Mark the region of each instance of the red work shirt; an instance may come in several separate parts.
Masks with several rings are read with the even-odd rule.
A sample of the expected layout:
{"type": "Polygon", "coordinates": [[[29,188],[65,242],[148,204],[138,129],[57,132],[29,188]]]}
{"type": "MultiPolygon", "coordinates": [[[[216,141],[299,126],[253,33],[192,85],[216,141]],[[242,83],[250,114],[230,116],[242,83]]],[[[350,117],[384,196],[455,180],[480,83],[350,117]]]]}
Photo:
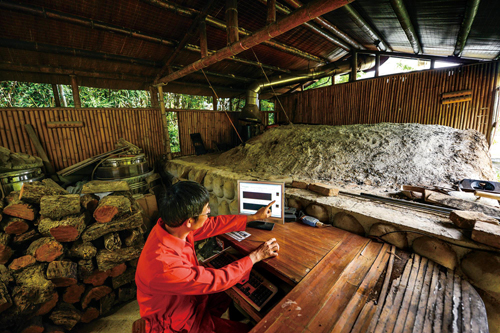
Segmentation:
{"type": "Polygon", "coordinates": [[[188,234],[186,241],[180,239],[169,234],[163,227],[163,222],[160,218],[149,235],[138,262],[135,280],[137,287],[137,298],[140,308],[141,317],[147,321],[146,327],[148,332],[214,332],[213,322],[206,306],[209,294],[221,292],[228,289],[239,282],[243,283],[247,279],[253,265],[251,259],[247,256],[220,269],[206,268],[199,265],[193,244],[197,241],[232,231],[240,231],[245,229],[247,217],[240,215],[226,215],[209,218],[202,228],[188,234]]]}

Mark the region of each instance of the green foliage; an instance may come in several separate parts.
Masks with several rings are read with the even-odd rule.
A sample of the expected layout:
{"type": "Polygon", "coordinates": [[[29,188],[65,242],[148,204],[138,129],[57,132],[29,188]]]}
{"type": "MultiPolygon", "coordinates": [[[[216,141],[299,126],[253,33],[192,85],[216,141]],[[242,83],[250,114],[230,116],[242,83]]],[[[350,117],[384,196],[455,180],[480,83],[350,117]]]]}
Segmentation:
{"type": "Polygon", "coordinates": [[[401,62],[396,63],[396,67],[402,71],[405,72],[417,70],[415,68],[406,64],[405,64],[400,61],[401,62]]]}
{"type": "Polygon", "coordinates": [[[268,100],[260,100],[260,107],[261,111],[273,111],[275,110],[275,106],[274,102],[272,102],[268,100]]]}
{"type": "Polygon", "coordinates": [[[338,84],[347,83],[349,80],[349,75],[339,75],[335,76],[335,79],[334,84],[338,84]]]}
{"type": "Polygon", "coordinates": [[[321,87],[328,86],[332,85],[331,77],[323,77],[314,83],[310,85],[303,90],[306,90],[313,89],[321,87]]]}
{"type": "Polygon", "coordinates": [[[53,97],[52,88],[50,84],[29,83],[13,81],[0,81],[0,107],[50,107],[55,105],[53,97]]]}

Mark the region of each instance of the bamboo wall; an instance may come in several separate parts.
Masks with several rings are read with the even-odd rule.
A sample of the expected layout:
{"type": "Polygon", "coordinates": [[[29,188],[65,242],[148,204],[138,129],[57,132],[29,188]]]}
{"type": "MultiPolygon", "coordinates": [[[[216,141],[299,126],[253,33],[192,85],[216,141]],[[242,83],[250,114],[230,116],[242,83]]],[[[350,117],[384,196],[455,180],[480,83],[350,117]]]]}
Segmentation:
{"type": "Polygon", "coordinates": [[[218,111],[198,110],[176,110],[178,117],[180,146],[182,155],[192,155],[196,153],[190,137],[190,133],[200,133],[206,149],[216,149],[216,143],[238,144],[239,140],[228,118],[227,114],[236,126],[238,125],[236,112],[229,112],[227,113],[218,111]]]}
{"type": "MultiPolygon", "coordinates": [[[[498,87],[498,61],[480,64],[387,76],[310,90],[285,96],[280,98],[285,110],[293,123],[302,123],[336,125],[365,124],[384,122],[434,124],[444,125],[460,129],[475,129],[485,134],[488,139],[492,126],[494,95],[494,87],[498,87]],[[441,101],[442,93],[472,89],[472,101],[443,105],[441,101]]],[[[279,121],[286,121],[286,116],[279,111],[279,121]]]]}
{"type": "Polygon", "coordinates": [[[48,156],[57,171],[62,169],[92,156],[100,154],[115,148],[115,144],[119,138],[123,138],[143,149],[151,165],[165,152],[161,113],[160,109],[88,108],[77,109],[71,108],[9,108],[0,110],[0,145],[8,148],[14,152],[22,152],[37,156],[37,153],[26,132],[23,124],[32,124],[48,156]],[[82,121],[85,125],[79,128],[47,128],[46,121],[82,121]]]}

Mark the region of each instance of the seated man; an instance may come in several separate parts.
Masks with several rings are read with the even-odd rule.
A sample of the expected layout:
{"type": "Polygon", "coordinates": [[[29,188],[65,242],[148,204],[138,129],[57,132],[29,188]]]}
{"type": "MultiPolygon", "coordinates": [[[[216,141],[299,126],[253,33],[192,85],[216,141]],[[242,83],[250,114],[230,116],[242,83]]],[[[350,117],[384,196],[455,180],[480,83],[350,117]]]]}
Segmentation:
{"type": "Polygon", "coordinates": [[[256,214],[250,216],[232,215],[208,217],[210,212],[208,191],[197,182],[183,181],[170,187],[160,205],[160,218],[151,231],[138,262],[135,280],[137,285],[137,295],[141,317],[146,320],[146,328],[148,332],[248,332],[248,327],[241,323],[219,318],[229,306],[230,300],[223,292],[239,282],[244,283],[247,279],[253,265],[258,261],[278,255],[279,246],[274,238],[264,243],[248,256],[234,262],[220,269],[207,268],[199,264],[195,253],[194,242],[231,231],[243,231],[247,222],[264,219],[270,216],[269,206],[261,208],[256,214]]]}

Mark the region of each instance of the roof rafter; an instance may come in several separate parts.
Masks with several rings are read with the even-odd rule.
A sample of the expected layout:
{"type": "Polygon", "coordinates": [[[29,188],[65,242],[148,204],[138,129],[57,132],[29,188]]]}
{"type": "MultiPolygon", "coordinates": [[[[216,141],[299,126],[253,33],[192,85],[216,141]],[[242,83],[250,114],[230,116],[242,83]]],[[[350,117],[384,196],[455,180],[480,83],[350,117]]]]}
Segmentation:
{"type": "Polygon", "coordinates": [[[293,13],[272,24],[266,26],[253,34],[242,39],[238,42],[232,44],[218,51],[214,54],[193,63],[174,73],[170,74],[154,83],[165,84],[214,64],[224,59],[249,49],[265,41],[282,34],[316,17],[324,14],[341,7],[353,0],[315,0],[302,7],[293,13]]]}
{"type": "MultiPolygon", "coordinates": [[[[297,56],[302,58],[320,63],[325,63],[327,60],[303,51],[283,43],[273,40],[268,40],[262,44],[270,46],[283,52],[297,56]]],[[[194,9],[183,7],[166,0],[141,0],[152,5],[177,13],[177,14],[193,18],[197,15],[198,11],[194,9]]],[[[222,21],[213,17],[214,16],[207,15],[206,20],[207,24],[220,30],[226,31],[226,24],[222,21]]],[[[250,36],[254,33],[243,28],[239,27],[239,34],[246,36],[250,36]]]]}
{"type": "Polygon", "coordinates": [[[380,36],[378,32],[376,32],[374,28],[370,26],[368,22],[349,4],[343,7],[347,12],[356,25],[362,30],[373,40],[373,44],[378,48],[383,51],[392,51],[392,49],[388,43],[380,36]]]}
{"type": "Polygon", "coordinates": [[[473,23],[479,6],[480,0],[468,0],[466,6],[464,17],[458,34],[454,52],[454,56],[461,57],[466,43],[473,23]]]}
{"type": "MultiPolygon", "coordinates": [[[[325,19],[321,17],[318,17],[313,20],[317,23],[322,27],[328,30],[340,38],[353,47],[357,49],[366,49],[354,39],[346,33],[342,31],[337,27],[330,22],[325,19]]],[[[299,8],[304,5],[298,0],[283,0],[295,9],[299,8]]],[[[282,12],[288,11],[289,15],[290,10],[283,5],[277,4],[278,9],[282,12]]],[[[350,51],[351,47],[347,48],[343,48],[347,51],[350,51]]],[[[312,25],[309,23],[305,23],[307,24],[312,25]]]]}
{"type": "Polygon", "coordinates": [[[420,41],[413,24],[412,23],[409,15],[403,0],[390,0],[391,5],[410,43],[415,54],[419,54],[423,53],[420,41]]]}
{"type": "MultiPolygon", "coordinates": [[[[110,24],[56,11],[37,6],[15,3],[7,1],[0,1],[0,8],[3,8],[49,18],[88,27],[93,29],[97,29],[110,32],[117,33],[131,37],[141,39],[150,42],[161,44],[166,46],[173,47],[180,44],[180,42],[173,40],[165,39],[161,37],[147,34],[138,31],[117,26],[110,24]]],[[[262,66],[263,67],[270,70],[288,73],[291,71],[275,66],[264,64],[254,61],[236,57],[232,57],[227,60],[243,63],[258,67],[262,66]]],[[[200,47],[196,45],[186,44],[185,49],[194,52],[201,53],[200,47]]],[[[209,50],[209,54],[214,53],[214,50],[209,50]]]]}

